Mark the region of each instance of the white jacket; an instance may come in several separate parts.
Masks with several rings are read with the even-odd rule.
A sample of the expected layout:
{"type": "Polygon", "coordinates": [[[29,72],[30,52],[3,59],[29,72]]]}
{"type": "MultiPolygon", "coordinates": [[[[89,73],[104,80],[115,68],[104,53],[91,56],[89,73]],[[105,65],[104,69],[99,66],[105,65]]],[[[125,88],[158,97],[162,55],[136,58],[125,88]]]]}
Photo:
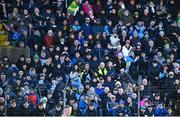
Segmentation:
{"type": "Polygon", "coordinates": [[[113,49],[120,48],[121,48],[120,42],[120,38],[119,40],[118,35],[116,37],[112,34],[111,34],[110,39],[111,45],[113,49]]]}

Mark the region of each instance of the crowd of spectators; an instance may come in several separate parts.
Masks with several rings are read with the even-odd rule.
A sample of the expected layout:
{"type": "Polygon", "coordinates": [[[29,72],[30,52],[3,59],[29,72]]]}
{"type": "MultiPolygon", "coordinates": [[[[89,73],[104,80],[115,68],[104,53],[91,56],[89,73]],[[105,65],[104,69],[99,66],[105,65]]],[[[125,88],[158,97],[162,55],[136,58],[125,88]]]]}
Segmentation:
{"type": "Polygon", "coordinates": [[[8,35],[8,39],[7,46],[23,48],[30,48],[30,57],[20,56],[17,62],[12,63],[7,56],[1,57],[0,66],[0,115],[17,116],[30,116],[34,115],[39,116],[101,116],[137,116],[139,112],[141,116],[165,116],[180,115],[180,50],[180,5],[179,0],[66,0],[0,0],[0,19],[8,35]],[[77,2],[78,7],[77,13],[71,14],[66,11],[73,1],[77,2]],[[65,88],[66,99],[64,100],[63,92],[65,88]],[[67,106],[63,108],[64,101],[67,106]]]}

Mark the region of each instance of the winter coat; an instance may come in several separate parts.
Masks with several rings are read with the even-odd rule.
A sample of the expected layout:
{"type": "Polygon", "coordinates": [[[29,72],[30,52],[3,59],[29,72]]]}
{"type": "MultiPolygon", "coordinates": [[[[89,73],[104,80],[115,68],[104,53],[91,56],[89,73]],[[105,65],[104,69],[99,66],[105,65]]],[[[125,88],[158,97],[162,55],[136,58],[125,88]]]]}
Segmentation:
{"type": "Polygon", "coordinates": [[[113,49],[120,48],[121,47],[120,42],[120,40],[118,36],[115,37],[115,36],[111,34],[110,39],[111,45],[113,49]]]}
{"type": "Polygon", "coordinates": [[[44,42],[47,48],[50,48],[53,44],[53,38],[47,35],[44,37],[44,42]]]}
{"type": "Polygon", "coordinates": [[[80,74],[77,72],[71,72],[70,75],[71,83],[72,87],[76,89],[79,88],[79,87],[81,84],[80,74]]]}
{"type": "Polygon", "coordinates": [[[62,114],[62,110],[58,111],[54,108],[55,109],[50,110],[48,114],[50,115],[48,116],[61,116],[62,114]]]}
{"type": "Polygon", "coordinates": [[[15,108],[11,107],[7,109],[7,116],[18,116],[19,114],[18,108],[16,106],[15,108]]]}
{"type": "Polygon", "coordinates": [[[82,27],[83,32],[85,36],[89,36],[87,35],[92,34],[92,25],[90,24],[83,24],[82,27]]]}
{"type": "Polygon", "coordinates": [[[98,114],[97,110],[96,109],[90,110],[91,109],[86,109],[84,114],[86,115],[84,116],[97,116],[98,114]]]}

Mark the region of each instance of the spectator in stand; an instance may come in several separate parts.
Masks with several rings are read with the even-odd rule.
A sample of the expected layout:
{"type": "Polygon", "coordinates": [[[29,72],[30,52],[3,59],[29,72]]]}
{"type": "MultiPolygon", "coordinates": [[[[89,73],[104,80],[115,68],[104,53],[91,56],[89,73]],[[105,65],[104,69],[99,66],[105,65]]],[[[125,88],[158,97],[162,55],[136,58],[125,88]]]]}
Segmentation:
{"type": "Polygon", "coordinates": [[[180,72],[180,58],[179,54],[180,46],[180,17],[179,0],[152,0],[148,1],[140,0],[130,0],[126,1],[122,0],[66,0],[48,0],[30,0],[26,1],[20,0],[0,0],[0,31],[0,46],[3,41],[3,34],[8,37],[6,41],[7,46],[16,47],[22,49],[26,48],[30,49],[30,56],[20,55],[17,61],[13,62],[9,56],[1,56],[0,61],[0,115],[17,116],[72,116],[138,116],[138,110],[142,116],[179,116],[180,72]],[[66,100],[63,93],[66,88],[66,100]],[[62,107],[64,99],[64,103],[69,106],[62,107]],[[138,109],[138,103],[141,107],[138,109]],[[7,107],[7,114],[5,111],[7,107]]]}

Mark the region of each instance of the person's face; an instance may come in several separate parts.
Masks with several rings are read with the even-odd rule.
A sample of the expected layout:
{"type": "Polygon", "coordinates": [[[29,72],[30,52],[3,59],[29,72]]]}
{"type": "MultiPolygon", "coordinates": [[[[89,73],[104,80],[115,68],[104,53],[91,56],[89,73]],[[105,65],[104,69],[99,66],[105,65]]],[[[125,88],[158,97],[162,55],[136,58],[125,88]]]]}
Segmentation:
{"type": "Polygon", "coordinates": [[[78,103],[74,103],[73,105],[73,109],[75,109],[75,111],[78,107],[78,103]]]}
{"type": "Polygon", "coordinates": [[[85,64],[85,69],[88,70],[89,68],[89,64],[85,64]]]}
{"type": "Polygon", "coordinates": [[[108,80],[109,82],[112,80],[111,76],[108,76],[107,78],[107,82],[108,80]]]}
{"type": "Polygon", "coordinates": [[[68,49],[68,47],[66,45],[64,48],[64,51],[67,51],[68,49]]]}
{"type": "Polygon", "coordinates": [[[179,84],[180,82],[178,79],[176,81],[175,79],[175,84],[179,84]]]}
{"type": "Polygon", "coordinates": [[[116,97],[114,95],[112,98],[111,96],[111,101],[115,102],[116,101],[116,97]]]}
{"type": "Polygon", "coordinates": [[[136,37],[138,36],[138,32],[136,31],[134,31],[133,36],[136,37]]]}
{"type": "Polygon", "coordinates": [[[130,4],[134,5],[135,3],[135,1],[134,0],[130,0],[130,4]]]}
{"type": "Polygon", "coordinates": [[[75,67],[75,70],[78,70],[78,65],[75,65],[74,69],[75,67]]]}
{"type": "Polygon", "coordinates": [[[101,67],[103,69],[105,66],[104,62],[103,64],[102,62],[100,65],[100,69],[101,67]]]}
{"type": "Polygon", "coordinates": [[[121,87],[118,91],[119,94],[123,94],[123,92],[124,92],[122,88],[121,87]]]}
{"type": "Polygon", "coordinates": [[[88,109],[93,110],[94,108],[94,106],[92,105],[88,107],[90,108],[88,109]]]}
{"type": "Polygon", "coordinates": [[[85,3],[88,4],[89,4],[88,0],[86,0],[85,3]]]}
{"type": "Polygon", "coordinates": [[[43,105],[38,105],[38,107],[41,111],[43,109],[43,105]]]}
{"type": "Polygon", "coordinates": [[[94,88],[91,87],[90,89],[90,93],[94,93],[95,92],[94,88]]]}
{"type": "Polygon", "coordinates": [[[89,34],[88,39],[92,40],[93,36],[91,34],[90,36],[89,34]]]}
{"type": "Polygon", "coordinates": [[[125,16],[128,16],[129,15],[129,11],[127,9],[124,13],[125,16]]]}
{"type": "Polygon", "coordinates": [[[30,69],[30,70],[32,74],[36,74],[36,70],[33,68],[30,69]]]}
{"type": "Polygon", "coordinates": [[[23,71],[19,71],[18,75],[19,73],[19,76],[21,76],[25,73],[23,71]]]}
{"type": "Polygon", "coordinates": [[[104,90],[104,91],[106,94],[110,91],[108,87],[107,86],[104,90]]]}
{"type": "Polygon", "coordinates": [[[88,85],[85,85],[86,90],[87,89],[91,88],[90,87],[89,83],[88,85]]]}
{"type": "Polygon", "coordinates": [[[12,74],[13,77],[16,77],[17,75],[16,71],[15,73],[14,71],[12,74]]]}
{"type": "Polygon", "coordinates": [[[38,8],[35,8],[34,12],[36,13],[34,14],[39,14],[39,12],[40,12],[38,8]]]}
{"type": "Polygon", "coordinates": [[[29,103],[27,101],[24,105],[25,108],[28,108],[29,107],[29,103]]]}
{"type": "Polygon", "coordinates": [[[114,8],[112,11],[112,14],[116,14],[116,10],[114,8]]]}
{"type": "Polygon", "coordinates": [[[59,70],[61,68],[61,64],[58,64],[57,67],[59,70]]]}
{"type": "Polygon", "coordinates": [[[66,108],[65,107],[64,112],[66,116],[71,116],[72,110],[72,108],[66,108]]]}
{"type": "Polygon", "coordinates": [[[20,60],[23,61],[26,59],[24,57],[20,57],[20,60]]]}
{"type": "Polygon", "coordinates": [[[174,74],[169,74],[169,78],[174,78],[174,74]]]}
{"type": "Polygon", "coordinates": [[[50,93],[46,96],[49,98],[53,97],[52,96],[52,94],[50,93]]]}
{"type": "Polygon", "coordinates": [[[28,10],[24,10],[24,15],[28,15],[28,10]]]}
{"type": "Polygon", "coordinates": [[[98,83],[97,87],[98,89],[102,89],[102,84],[98,83]]]}
{"type": "Polygon", "coordinates": [[[82,9],[80,12],[81,15],[84,15],[84,11],[82,9]]]}
{"type": "Polygon", "coordinates": [[[79,23],[76,19],[75,24],[75,25],[79,25],[79,23]]]}
{"type": "Polygon", "coordinates": [[[126,47],[130,47],[130,45],[127,41],[125,45],[126,47]]]}
{"type": "Polygon", "coordinates": [[[145,85],[147,85],[147,80],[145,79],[143,79],[143,85],[147,86],[145,85]]]}
{"type": "Polygon", "coordinates": [[[16,107],[16,102],[14,102],[10,105],[13,107],[16,107]]]}
{"type": "Polygon", "coordinates": [[[129,96],[127,100],[128,103],[132,102],[132,100],[129,96]]]}
{"type": "Polygon", "coordinates": [[[97,61],[97,57],[93,57],[93,61],[97,61]]]}
{"type": "Polygon", "coordinates": [[[20,85],[21,81],[20,80],[16,80],[16,84],[19,85],[20,85]]]}
{"type": "Polygon", "coordinates": [[[108,66],[111,67],[113,66],[113,64],[110,60],[110,62],[108,62],[108,66]]]}
{"type": "Polygon", "coordinates": [[[78,59],[80,57],[80,53],[76,53],[75,55],[78,59]]]}
{"type": "Polygon", "coordinates": [[[110,27],[112,25],[112,21],[109,21],[108,24],[110,27]]]}
{"type": "Polygon", "coordinates": [[[144,86],[142,84],[140,87],[141,92],[142,91],[144,90],[144,86]]]}
{"type": "Polygon", "coordinates": [[[83,88],[79,88],[79,92],[81,93],[85,90],[83,88]]]}
{"type": "Polygon", "coordinates": [[[126,31],[122,31],[122,36],[125,37],[127,36],[127,32],[126,31]]]}
{"type": "Polygon", "coordinates": [[[96,4],[99,5],[101,4],[99,0],[97,0],[96,4]]]}
{"type": "Polygon", "coordinates": [[[57,107],[56,105],[56,110],[59,111],[61,110],[61,107],[57,107]]]}
{"type": "Polygon", "coordinates": [[[156,67],[157,65],[156,61],[155,64],[153,61],[153,66],[156,67]]]}
{"type": "Polygon", "coordinates": [[[134,92],[132,95],[133,100],[134,99],[138,98],[137,97],[137,96],[134,92]]]}
{"type": "Polygon", "coordinates": [[[31,58],[27,57],[26,60],[27,63],[30,63],[31,62],[31,58]]]}
{"type": "Polygon", "coordinates": [[[109,3],[112,3],[112,0],[108,0],[109,3]]]}
{"type": "Polygon", "coordinates": [[[149,46],[152,47],[154,46],[154,42],[153,41],[149,41],[149,46]]]}
{"type": "Polygon", "coordinates": [[[96,83],[97,81],[97,79],[95,78],[93,78],[93,82],[96,83]]]}
{"type": "Polygon", "coordinates": [[[90,23],[90,19],[86,19],[86,23],[89,24],[90,23]]]}

